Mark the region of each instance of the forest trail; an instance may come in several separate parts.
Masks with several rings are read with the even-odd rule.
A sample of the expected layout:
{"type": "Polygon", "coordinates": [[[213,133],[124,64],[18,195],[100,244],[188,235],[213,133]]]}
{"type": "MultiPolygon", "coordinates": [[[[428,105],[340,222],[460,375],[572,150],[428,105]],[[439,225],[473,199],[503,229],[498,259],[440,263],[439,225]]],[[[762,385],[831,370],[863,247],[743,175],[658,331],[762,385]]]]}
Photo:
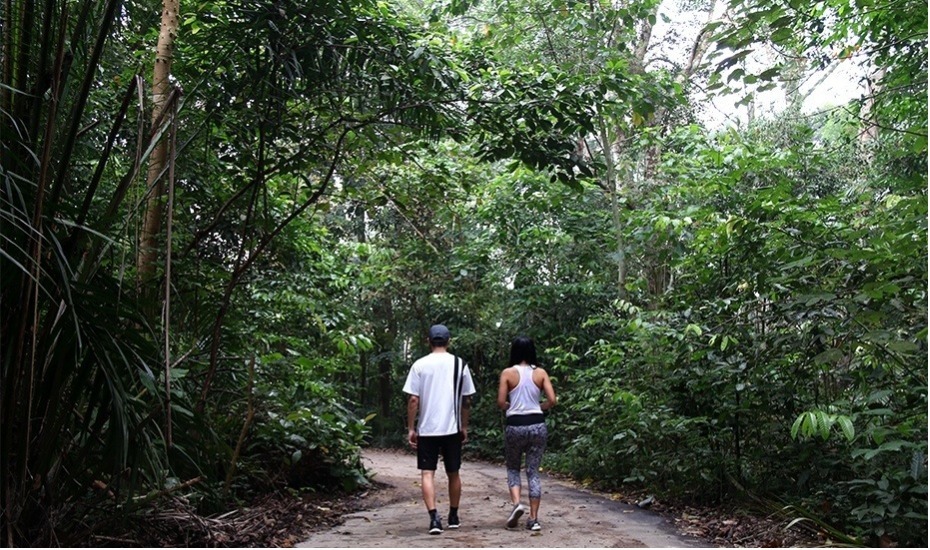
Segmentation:
{"type": "MultiPolygon", "coordinates": [[[[460,508],[461,528],[434,535],[427,534],[428,517],[422,503],[416,459],[412,453],[368,449],[363,452],[363,464],[374,474],[374,480],[390,486],[371,493],[365,510],[343,516],[344,523],[329,530],[315,533],[297,547],[514,547],[525,548],[554,547],[708,547],[710,542],[676,534],[673,526],[661,516],[578,487],[571,483],[543,475],[543,495],[539,518],[543,528],[540,532],[526,531],[522,518],[518,528],[508,530],[504,524],[510,509],[504,466],[468,460],[462,466],[463,494],[460,508]]],[[[440,464],[437,480],[438,509],[444,520],[448,510],[447,479],[440,464]]]]}

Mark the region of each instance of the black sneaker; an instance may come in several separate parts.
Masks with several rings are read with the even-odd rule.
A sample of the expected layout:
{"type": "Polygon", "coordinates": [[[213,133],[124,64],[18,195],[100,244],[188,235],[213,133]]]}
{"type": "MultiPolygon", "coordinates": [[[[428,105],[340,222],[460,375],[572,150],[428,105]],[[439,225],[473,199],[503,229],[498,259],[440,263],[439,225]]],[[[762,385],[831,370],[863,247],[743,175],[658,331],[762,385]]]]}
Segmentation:
{"type": "Polygon", "coordinates": [[[541,530],[541,526],[537,519],[528,519],[526,524],[526,528],[531,531],[539,531],[541,530]]]}
{"type": "Polygon", "coordinates": [[[441,521],[438,516],[435,518],[430,520],[429,534],[434,535],[439,534],[443,532],[441,521]]]}
{"type": "Polygon", "coordinates": [[[522,504],[518,503],[513,508],[507,521],[506,525],[509,529],[517,526],[519,518],[521,517],[526,510],[522,504]]]}
{"type": "Polygon", "coordinates": [[[457,529],[460,527],[460,523],[457,512],[450,512],[447,524],[449,529],[457,529]]]}

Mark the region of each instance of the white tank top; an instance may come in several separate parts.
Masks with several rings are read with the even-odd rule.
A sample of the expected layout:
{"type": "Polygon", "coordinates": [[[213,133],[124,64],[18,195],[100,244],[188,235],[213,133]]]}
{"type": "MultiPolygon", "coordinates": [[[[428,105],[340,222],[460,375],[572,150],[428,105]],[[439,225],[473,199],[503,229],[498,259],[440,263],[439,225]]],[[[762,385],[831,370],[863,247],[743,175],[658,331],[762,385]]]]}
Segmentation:
{"type": "Polygon", "coordinates": [[[532,366],[515,365],[520,377],[519,383],[510,391],[509,395],[510,405],[506,412],[506,417],[518,415],[541,414],[542,412],[539,401],[541,390],[533,381],[532,371],[536,367],[532,366]]]}

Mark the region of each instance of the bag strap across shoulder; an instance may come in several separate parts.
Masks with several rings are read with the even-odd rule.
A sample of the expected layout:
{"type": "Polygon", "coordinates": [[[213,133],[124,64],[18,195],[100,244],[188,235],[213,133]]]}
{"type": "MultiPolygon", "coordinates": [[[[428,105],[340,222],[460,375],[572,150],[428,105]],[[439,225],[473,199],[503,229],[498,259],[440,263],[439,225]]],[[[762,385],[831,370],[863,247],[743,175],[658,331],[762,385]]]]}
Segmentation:
{"type": "Polygon", "coordinates": [[[463,390],[462,385],[462,379],[464,375],[464,367],[461,363],[461,359],[457,356],[454,356],[453,398],[453,404],[454,414],[456,421],[457,428],[461,431],[461,420],[460,416],[461,400],[461,394],[463,390]]]}

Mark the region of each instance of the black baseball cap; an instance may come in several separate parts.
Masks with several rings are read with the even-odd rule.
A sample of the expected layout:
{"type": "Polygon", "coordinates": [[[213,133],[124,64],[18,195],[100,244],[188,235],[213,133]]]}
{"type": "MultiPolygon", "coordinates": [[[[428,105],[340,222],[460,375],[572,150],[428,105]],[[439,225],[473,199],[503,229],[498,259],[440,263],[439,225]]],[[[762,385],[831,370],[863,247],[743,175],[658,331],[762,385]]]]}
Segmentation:
{"type": "Polygon", "coordinates": [[[437,324],[430,327],[429,332],[429,339],[431,343],[445,343],[451,338],[451,334],[448,328],[441,324],[437,324]]]}

